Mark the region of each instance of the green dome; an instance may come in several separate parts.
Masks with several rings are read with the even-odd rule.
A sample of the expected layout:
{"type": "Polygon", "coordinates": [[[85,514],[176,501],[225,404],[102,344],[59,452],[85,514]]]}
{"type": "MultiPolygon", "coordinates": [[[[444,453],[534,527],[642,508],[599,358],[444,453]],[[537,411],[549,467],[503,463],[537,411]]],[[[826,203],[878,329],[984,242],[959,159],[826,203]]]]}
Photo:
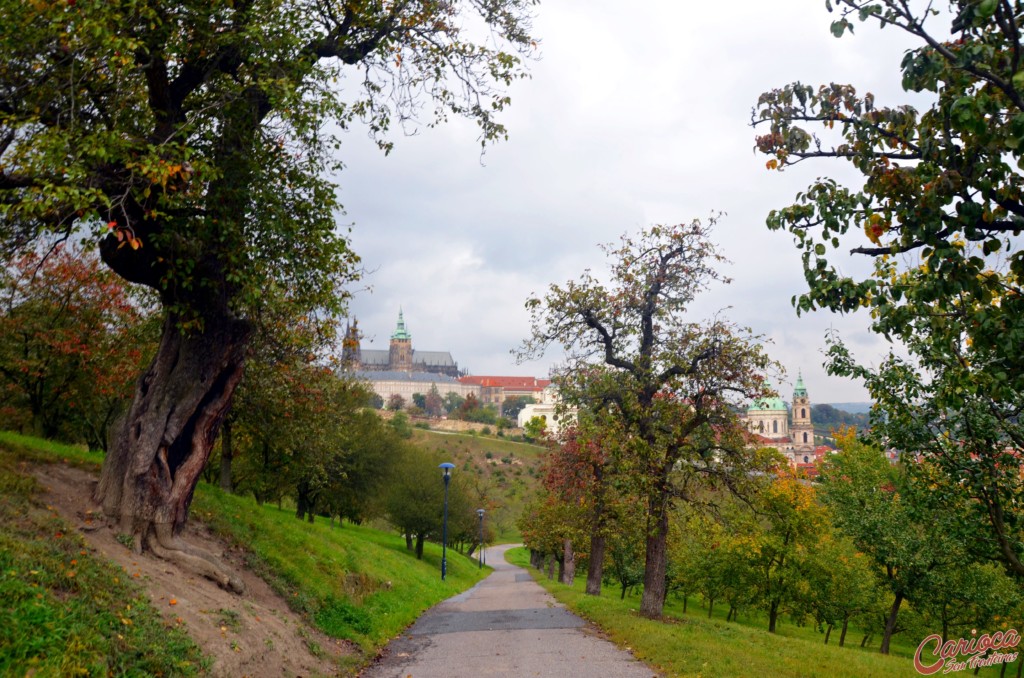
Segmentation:
{"type": "MultiPolygon", "coordinates": [[[[748,409],[748,413],[759,411],[787,411],[786,405],[782,398],[778,397],[769,397],[754,401],[754,402],[748,409]]],[[[766,386],[771,387],[767,383],[766,386]]]]}

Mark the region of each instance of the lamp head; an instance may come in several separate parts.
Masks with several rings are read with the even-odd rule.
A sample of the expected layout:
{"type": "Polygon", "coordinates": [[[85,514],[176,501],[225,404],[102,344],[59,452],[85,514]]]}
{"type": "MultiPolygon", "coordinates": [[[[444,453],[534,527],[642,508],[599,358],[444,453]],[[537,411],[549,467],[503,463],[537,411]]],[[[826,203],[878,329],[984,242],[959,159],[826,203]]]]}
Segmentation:
{"type": "Polygon", "coordinates": [[[481,508],[476,510],[477,515],[482,518],[485,512],[485,510],[481,508]]]}
{"type": "Polygon", "coordinates": [[[455,466],[452,462],[444,462],[439,465],[439,468],[443,469],[444,477],[448,477],[451,471],[455,466]]]}

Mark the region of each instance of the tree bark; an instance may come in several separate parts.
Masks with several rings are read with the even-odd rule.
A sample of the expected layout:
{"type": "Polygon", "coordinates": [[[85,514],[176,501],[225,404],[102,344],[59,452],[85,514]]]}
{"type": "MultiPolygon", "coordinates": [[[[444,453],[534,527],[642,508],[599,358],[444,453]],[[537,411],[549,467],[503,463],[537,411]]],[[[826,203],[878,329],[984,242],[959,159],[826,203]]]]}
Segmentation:
{"type": "Polygon", "coordinates": [[[167,314],[159,346],[152,363],[137,383],[133,401],[106,457],[94,497],[109,518],[118,522],[120,532],[132,536],[137,551],[156,542],[165,552],[183,549],[174,538],[185,524],[193,494],[243,372],[244,356],[250,333],[249,325],[229,314],[226,305],[222,314],[206,313],[202,332],[182,333],[175,315],[167,314]]]}
{"type": "Polygon", "coordinates": [[[588,570],[586,586],[586,594],[594,596],[599,596],[601,592],[602,581],[603,577],[603,562],[605,553],[606,539],[603,534],[594,533],[591,537],[590,548],[590,556],[588,564],[588,570]]]}
{"type": "Polygon", "coordinates": [[[887,619],[885,629],[880,648],[881,654],[889,654],[889,647],[891,638],[895,631],[897,617],[903,598],[902,593],[897,593],[887,619]]]}
{"type": "Polygon", "coordinates": [[[416,535],[415,551],[417,559],[421,560],[423,555],[424,537],[422,533],[416,535]]]}
{"type": "Polygon", "coordinates": [[[232,478],[232,462],[233,456],[231,419],[227,418],[223,424],[221,434],[221,453],[220,464],[219,485],[221,489],[227,492],[232,492],[233,487],[232,478]]]}
{"type": "Polygon", "coordinates": [[[411,532],[405,532],[405,538],[406,546],[407,550],[413,550],[413,540],[411,532]]]}
{"type": "Polygon", "coordinates": [[[576,563],[576,559],[571,540],[567,538],[563,540],[563,554],[560,581],[566,585],[572,585],[575,579],[576,563]]]}
{"type": "Polygon", "coordinates": [[[827,645],[830,637],[830,635],[833,629],[833,624],[829,623],[827,627],[824,640],[824,644],[827,645]]]}
{"type": "Polygon", "coordinates": [[[844,616],[839,643],[839,647],[843,647],[845,642],[845,638],[847,633],[848,628],[849,614],[844,616]]]}
{"type": "MultiPolygon", "coordinates": [[[[650,503],[649,520],[646,541],[646,550],[644,580],[644,588],[640,608],[640,615],[653,619],[660,619],[662,615],[666,583],[666,549],[669,527],[667,505],[668,491],[666,486],[659,488],[656,495],[650,503]]],[[[668,482],[663,480],[662,485],[668,482]]]]}
{"type": "Polygon", "coordinates": [[[773,600],[770,604],[769,611],[769,624],[768,631],[771,633],[775,633],[776,629],[779,610],[779,604],[777,600],[773,600]]]}
{"type": "Polygon", "coordinates": [[[708,619],[712,618],[714,601],[714,597],[709,597],[708,600],[708,619]]]}

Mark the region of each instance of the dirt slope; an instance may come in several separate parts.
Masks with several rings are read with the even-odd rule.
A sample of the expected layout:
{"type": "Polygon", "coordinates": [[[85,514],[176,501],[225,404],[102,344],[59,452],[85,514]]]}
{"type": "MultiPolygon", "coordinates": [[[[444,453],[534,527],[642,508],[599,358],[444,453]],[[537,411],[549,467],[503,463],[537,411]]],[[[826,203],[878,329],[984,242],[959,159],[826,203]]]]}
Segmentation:
{"type": "Polygon", "coordinates": [[[122,567],[128,576],[141,584],[168,624],[184,626],[206,655],[213,659],[212,675],[230,677],[328,676],[337,674],[337,658],[354,652],[346,643],[328,638],[306,624],[267,583],[245,568],[240,554],[212,536],[204,526],[191,522],[181,537],[189,543],[218,555],[242,577],[247,591],[242,597],[225,591],[209,580],[184,572],[173,564],[146,554],[138,555],[116,540],[115,531],[92,518],[101,514],[90,498],[97,477],[86,471],[60,464],[35,466],[33,473],[45,489],[43,500],[71,524],[78,527],[92,550],[122,567]]]}

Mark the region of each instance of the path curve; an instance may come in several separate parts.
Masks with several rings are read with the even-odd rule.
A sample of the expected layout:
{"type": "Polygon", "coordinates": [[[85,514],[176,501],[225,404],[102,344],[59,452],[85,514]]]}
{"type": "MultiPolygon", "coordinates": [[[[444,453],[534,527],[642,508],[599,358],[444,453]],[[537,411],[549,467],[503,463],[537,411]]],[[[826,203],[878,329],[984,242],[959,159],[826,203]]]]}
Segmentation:
{"type": "Polygon", "coordinates": [[[559,678],[567,676],[601,676],[607,678],[651,678],[656,673],[627,652],[588,631],[587,623],[567,610],[534,581],[525,570],[504,561],[504,554],[513,544],[487,548],[485,558],[495,571],[471,589],[441,603],[425,613],[402,635],[385,648],[382,658],[360,675],[366,678],[454,678],[488,676],[559,678]]]}

